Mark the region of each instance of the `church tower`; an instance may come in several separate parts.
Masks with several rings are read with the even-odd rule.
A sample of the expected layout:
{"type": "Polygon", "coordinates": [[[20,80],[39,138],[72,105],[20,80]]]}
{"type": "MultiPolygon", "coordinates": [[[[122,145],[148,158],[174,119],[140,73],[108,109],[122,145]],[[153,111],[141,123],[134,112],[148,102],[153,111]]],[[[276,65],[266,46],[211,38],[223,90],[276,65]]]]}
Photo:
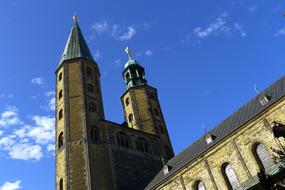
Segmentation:
{"type": "Polygon", "coordinates": [[[98,136],[96,127],[99,120],[104,119],[104,113],[103,106],[100,83],[100,73],[97,65],[91,54],[78,24],[77,16],[74,16],[74,22],[68,40],[58,67],[56,71],[56,166],[56,190],[92,190],[92,173],[90,167],[92,166],[90,152],[92,148],[92,140],[96,140],[98,136]]]}
{"type": "Polygon", "coordinates": [[[100,82],[100,73],[96,62],[92,56],[78,24],[78,18],[75,16],[70,34],[59,65],[56,71],[56,190],[122,190],[131,189],[142,190],[163,166],[162,158],[169,159],[173,157],[173,152],[159,103],[156,89],[148,85],[144,76],[145,72],[143,67],[139,65],[137,61],[133,60],[128,49],[129,59],[124,69],[123,74],[126,84],[127,90],[121,98],[123,104],[126,120],[122,123],[116,123],[105,119],[103,105],[100,82]]]}
{"type": "Polygon", "coordinates": [[[173,157],[173,152],[168,133],[162,112],[158,98],[157,90],[153,87],[149,86],[145,77],[145,70],[136,60],[132,59],[130,49],[127,47],[125,51],[128,55],[129,58],[126,64],[122,74],[125,81],[125,85],[127,89],[125,93],[121,97],[121,101],[124,108],[125,119],[128,123],[128,127],[151,134],[155,135],[160,137],[163,142],[161,148],[165,159],[169,159],[173,157]]]}

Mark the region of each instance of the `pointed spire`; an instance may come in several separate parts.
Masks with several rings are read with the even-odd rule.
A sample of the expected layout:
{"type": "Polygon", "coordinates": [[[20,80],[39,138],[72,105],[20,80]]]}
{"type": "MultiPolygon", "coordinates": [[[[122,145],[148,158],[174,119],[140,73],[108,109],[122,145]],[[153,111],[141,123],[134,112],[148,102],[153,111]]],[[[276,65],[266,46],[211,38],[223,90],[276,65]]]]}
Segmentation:
{"type": "Polygon", "coordinates": [[[73,25],[67,42],[60,62],[61,63],[64,61],[79,58],[83,58],[93,62],[95,62],[85,40],[80,28],[78,24],[78,16],[75,12],[75,14],[73,17],[73,25]]]}

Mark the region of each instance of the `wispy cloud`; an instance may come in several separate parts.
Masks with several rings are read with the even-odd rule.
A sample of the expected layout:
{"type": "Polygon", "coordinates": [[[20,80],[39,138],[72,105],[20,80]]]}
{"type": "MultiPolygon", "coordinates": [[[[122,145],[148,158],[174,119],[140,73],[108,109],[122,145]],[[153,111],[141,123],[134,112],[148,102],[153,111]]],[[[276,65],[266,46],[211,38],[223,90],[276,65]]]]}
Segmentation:
{"type": "Polygon", "coordinates": [[[123,41],[130,40],[136,33],[136,31],[134,27],[130,26],[131,27],[128,27],[126,32],[122,34],[119,38],[119,40],[123,41]]]}
{"type": "Polygon", "coordinates": [[[8,98],[9,99],[14,98],[14,94],[8,93],[10,94],[0,94],[0,98],[8,98]]]}
{"type": "Polygon", "coordinates": [[[275,33],[276,38],[278,36],[285,35],[285,27],[281,28],[275,33]]]}
{"type": "Polygon", "coordinates": [[[1,187],[0,185],[0,190],[16,190],[20,189],[21,185],[20,187],[21,183],[21,180],[18,180],[14,182],[5,182],[1,187]]]}
{"type": "Polygon", "coordinates": [[[41,108],[47,111],[54,111],[55,109],[55,92],[53,91],[49,91],[45,93],[46,98],[47,96],[48,105],[41,106],[41,108]]]}
{"type": "Polygon", "coordinates": [[[153,54],[153,52],[149,49],[145,51],[145,55],[148,56],[152,56],[153,54]]]}
{"type": "Polygon", "coordinates": [[[229,22],[229,14],[226,12],[222,12],[219,17],[216,18],[210,23],[205,27],[199,26],[195,27],[192,32],[187,35],[186,40],[182,40],[182,42],[189,41],[187,40],[194,39],[205,39],[211,36],[217,36],[222,35],[229,36],[238,35],[242,37],[247,37],[247,34],[241,24],[236,22],[229,22]]]}
{"type": "Polygon", "coordinates": [[[103,58],[101,57],[103,57],[101,52],[98,50],[96,50],[93,54],[93,55],[95,59],[95,60],[99,60],[103,58]]]}
{"type": "Polygon", "coordinates": [[[99,35],[103,34],[107,34],[116,40],[121,41],[126,41],[132,39],[136,33],[136,30],[134,26],[126,26],[112,23],[106,20],[102,20],[104,21],[94,23],[91,28],[92,28],[93,32],[94,32],[93,37],[98,34],[99,35]]]}
{"type": "Polygon", "coordinates": [[[40,77],[36,78],[35,78],[31,80],[31,83],[34,84],[39,85],[43,85],[44,83],[44,78],[40,77]]]}
{"type": "Polygon", "coordinates": [[[256,11],[257,11],[258,8],[257,5],[252,5],[254,6],[249,7],[249,12],[252,13],[256,11]]]}

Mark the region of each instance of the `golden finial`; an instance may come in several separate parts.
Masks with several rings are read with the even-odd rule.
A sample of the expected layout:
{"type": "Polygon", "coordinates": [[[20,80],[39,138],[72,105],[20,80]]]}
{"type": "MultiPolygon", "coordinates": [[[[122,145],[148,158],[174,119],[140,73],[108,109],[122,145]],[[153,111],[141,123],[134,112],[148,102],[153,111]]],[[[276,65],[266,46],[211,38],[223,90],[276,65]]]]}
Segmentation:
{"type": "Polygon", "coordinates": [[[128,55],[129,60],[131,60],[131,55],[132,53],[130,49],[128,48],[130,47],[126,47],[125,50],[125,51],[128,55]]]}

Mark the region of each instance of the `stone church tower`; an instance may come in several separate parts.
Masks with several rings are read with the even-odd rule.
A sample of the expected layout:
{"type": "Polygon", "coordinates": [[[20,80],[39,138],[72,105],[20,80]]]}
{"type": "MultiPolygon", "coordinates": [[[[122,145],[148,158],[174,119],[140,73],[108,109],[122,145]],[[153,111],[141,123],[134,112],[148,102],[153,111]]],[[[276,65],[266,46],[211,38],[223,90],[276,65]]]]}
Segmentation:
{"type": "Polygon", "coordinates": [[[162,111],[158,99],[157,90],[147,84],[144,68],[136,61],[130,57],[130,51],[128,51],[129,55],[129,59],[125,66],[123,75],[127,89],[121,98],[124,110],[126,121],[120,124],[105,120],[100,82],[100,72],[96,62],[92,56],[78,24],[77,18],[75,15],[71,32],[58,67],[56,71],[56,190],[86,190],[143,189],[151,180],[163,166],[161,159],[168,160],[174,156],[171,144],[163,117],[162,111]]]}

